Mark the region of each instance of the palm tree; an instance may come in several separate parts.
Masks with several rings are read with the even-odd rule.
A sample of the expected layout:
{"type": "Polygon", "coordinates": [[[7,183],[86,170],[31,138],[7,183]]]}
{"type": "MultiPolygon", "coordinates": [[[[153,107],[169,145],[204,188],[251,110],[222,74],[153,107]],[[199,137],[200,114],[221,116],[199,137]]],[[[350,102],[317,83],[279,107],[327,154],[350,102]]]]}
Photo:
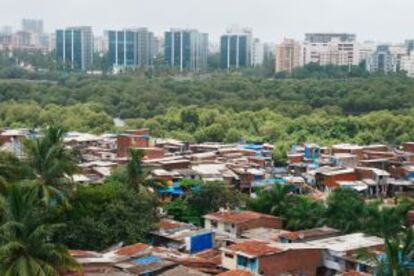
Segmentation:
{"type": "Polygon", "coordinates": [[[42,213],[44,209],[39,207],[38,200],[31,190],[19,185],[12,185],[9,190],[2,211],[2,223],[0,227],[0,274],[8,276],[49,276],[60,275],[59,273],[66,270],[79,270],[79,266],[76,262],[70,255],[64,246],[53,242],[53,237],[62,225],[54,224],[42,224],[42,213]]]}
{"type": "Polygon", "coordinates": [[[363,198],[355,191],[347,189],[338,188],[333,191],[329,196],[327,202],[326,216],[328,225],[335,228],[339,229],[346,233],[350,233],[361,230],[364,224],[365,214],[365,204],[363,198]]]}
{"type": "Polygon", "coordinates": [[[3,193],[6,191],[8,183],[14,183],[19,181],[27,177],[30,173],[30,168],[27,166],[11,153],[3,151],[0,151],[0,192],[3,193]]]}
{"type": "Polygon", "coordinates": [[[377,260],[378,265],[377,270],[378,275],[384,275],[400,276],[409,275],[410,270],[414,269],[414,233],[412,228],[408,228],[399,233],[392,236],[385,236],[385,256],[377,260]]]}
{"type": "Polygon", "coordinates": [[[259,192],[257,198],[252,200],[248,203],[250,209],[260,212],[276,215],[281,215],[285,204],[287,200],[285,200],[292,188],[292,185],[275,185],[269,189],[264,189],[259,192]]]}
{"type": "Polygon", "coordinates": [[[127,180],[130,187],[138,192],[139,192],[141,187],[143,186],[144,178],[144,172],[142,166],[142,160],[144,156],[144,151],[139,149],[129,149],[129,158],[128,163],[126,168],[127,172],[127,180]]]}
{"type": "Polygon", "coordinates": [[[286,199],[286,204],[283,209],[283,218],[286,223],[285,227],[290,230],[300,230],[312,228],[321,226],[325,224],[325,208],[323,204],[319,202],[315,201],[304,196],[299,196],[295,195],[293,196],[288,196],[286,199]]]}
{"type": "Polygon", "coordinates": [[[55,126],[50,126],[45,132],[43,137],[38,139],[26,141],[26,147],[27,161],[33,172],[33,176],[35,180],[32,185],[46,206],[48,205],[52,196],[57,196],[61,201],[65,201],[67,192],[72,183],[70,177],[76,172],[77,168],[73,152],[67,149],[64,144],[63,140],[65,133],[61,127],[55,126]]]}
{"type": "Polygon", "coordinates": [[[365,210],[365,217],[364,221],[366,232],[374,235],[378,235],[384,237],[391,236],[395,233],[399,233],[401,225],[403,225],[405,221],[406,215],[409,209],[411,209],[411,205],[400,204],[399,206],[395,207],[389,207],[381,206],[381,202],[373,202],[367,204],[365,210]]]}

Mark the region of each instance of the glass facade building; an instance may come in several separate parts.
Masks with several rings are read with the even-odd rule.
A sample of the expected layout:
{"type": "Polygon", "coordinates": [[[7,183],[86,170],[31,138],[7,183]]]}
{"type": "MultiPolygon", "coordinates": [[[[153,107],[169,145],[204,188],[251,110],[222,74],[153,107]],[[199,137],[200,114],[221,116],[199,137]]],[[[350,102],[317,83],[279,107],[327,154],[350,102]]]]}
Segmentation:
{"type": "Polygon", "coordinates": [[[90,69],[93,63],[93,36],[91,27],[74,27],[61,30],[56,30],[56,57],[58,65],[61,69],[80,70],[86,70],[90,69]]]}
{"type": "Polygon", "coordinates": [[[181,71],[185,70],[194,71],[199,71],[207,69],[208,43],[208,34],[204,33],[200,33],[196,30],[176,30],[174,29],[169,31],[165,32],[165,49],[164,57],[166,65],[172,68],[177,68],[181,71]]]}
{"type": "Polygon", "coordinates": [[[148,67],[153,65],[153,51],[152,47],[153,39],[153,33],[148,31],[146,28],[139,28],[141,29],[114,31],[115,30],[107,31],[108,47],[108,59],[111,66],[115,67],[121,67],[125,68],[148,67]]]}
{"type": "Polygon", "coordinates": [[[244,67],[251,66],[251,35],[246,33],[247,34],[226,34],[221,36],[220,43],[220,60],[221,68],[226,69],[244,67]]]}

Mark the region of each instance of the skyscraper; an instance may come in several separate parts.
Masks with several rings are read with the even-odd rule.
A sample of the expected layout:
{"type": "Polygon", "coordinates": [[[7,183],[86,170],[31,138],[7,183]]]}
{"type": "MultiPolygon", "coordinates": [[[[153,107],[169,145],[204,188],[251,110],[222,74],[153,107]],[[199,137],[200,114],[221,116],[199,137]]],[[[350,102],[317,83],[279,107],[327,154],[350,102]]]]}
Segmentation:
{"type": "Polygon", "coordinates": [[[117,31],[112,30],[107,32],[108,40],[108,57],[110,65],[116,68],[122,67],[127,68],[145,67],[152,66],[153,62],[153,33],[148,31],[146,28],[140,28],[138,29],[128,29],[117,31]]]}
{"type": "Polygon", "coordinates": [[[406,71],[408,77],[414,78],[414,56],[412,55],[407,55],[403,57],[402,56],[401,63],[401,70],[406,71]]]}
{"type": "Polygon", "coordinates": [[[407,50],[407,53],[412,53],[410,52],[414,51],[414,39],[407,39],[409,40],[405,40],[405,46],[407,50]]]}
{"type": "Polygon", "coordinates": [[[39,34],[43,34],[43,20],[31,19],[23,19],[21,23],[22,27],[22,31],[27,32],[39,34]]]}
{"type": "Polygon", "coordinates": [[[276,56],[275,60],[276,64],[275,68],[276,72],[287,72],[291,73],[293,69],[301,66],[303,62],[302,61],[302,45],[298,42],[292,39],[284,39],[282,43],[276,45],[276,56]]]}
{"type": "Polygon", "coordinates": [[[59,65],[62,69],[82,70],[86,70],[90,69],[93,63],[93,49],[94,51],[92,27],[69,27],[69,28],[58,30],[56,32],[56,58],[59,65]]]}
{"type": "Polygon", "coordinates": [[[164,58],[167,65],[172,68],[177,68],[181,71],[185,70],[196,71],[205,70],[207,67],[208,45],[208,34],[199,32],[195,30],[170,29],[172,30],[165,32],[164,51],[165,51],[164,58]]]}
{"type": "Polygon", "coordinates": [[[226,34],[222,35],[220,41],[220,64],[223,69],[237,68],[251,66],[252,44],[252,31],[249,29],[241,29],[233,27],[233,28],[227,30],[226,34]]]}
{"type": "Polygon", "coordinates": [[[151,32],[146,28],[139,28],[137,31],[137,65],[140,67],[146,67],[151,66],[153,65],[154,51],[154,34],[151,32]]]}
{"type": "Polygon", "coordinates": [[[0,35],[12,35],[13,31],[12,27],[11,26],[7,26],[8,25],[4,26],[0,26],[0,35]]]}
{"type": "Polygon", "coordinates": [[[47,51],[48,49],[49,35],[44,33],[44,29],[43,20],[33,19],[23,19],[21,22],[21,28],[22,30],[18,32],[14,44],[15,44],[15,48],[20,49],[28,50],[33,49],[38,49],[47,51]]]}
{"type": "Polygon", "coordinates": [[[366,63],[366,67],[367,71],[372,72],[376,72],[385,74],[393,72],[397,71],[396,70],[396,64],[395,59],[390,49],[390,45],[378,45],[376,50],[373,54],[369,56],[366,63]]]}
{"type": "Polygon", "coordinates": [[[251,63],[253,67],[261,66],[263,64],[264,60],[264,44],[258,39],[254,39],[252,43],[251,58],[251,63]]]}

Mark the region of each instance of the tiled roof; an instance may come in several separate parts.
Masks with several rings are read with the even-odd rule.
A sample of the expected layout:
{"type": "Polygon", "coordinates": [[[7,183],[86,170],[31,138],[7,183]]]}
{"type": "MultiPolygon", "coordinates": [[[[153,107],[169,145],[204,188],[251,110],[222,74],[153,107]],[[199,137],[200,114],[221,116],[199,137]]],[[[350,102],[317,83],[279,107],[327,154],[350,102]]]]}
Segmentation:
{"type": "Polygon", "coordinates": [[[151,246],[141,243],[137,243],[132,245],[131,245],[119,248],[119,249],[114,252],[118,255],[126,256],[135,255],[146,249],[147,249],[151,246]]]}
{"type": "Polygon", "coordinates": [[[260,256],[278,253],[284,251],[280,249],[275,247],[269,246],[269,244],[265,242],[261,241],[251,240],[250,240],[243,242],[234,244],[226,248],[231,250],[232,251],[241,252],[251,256],[260,256]]]}
{"type": "Polygon", "coordinates": [[[264,218],[278,218],[276,217],[256,212],[250,211],[218,211],[220,212],[211,213],[206,215],[205,218],[213,219],[231,222],[232,223],[239,223],[244,222],[255,219],[264,218]]]}
{"type": "Polygon", "coordinates": [[[316,228],[298,231],[286,233],[279,236],[282,238],[286,238],[292,240],[304,239],[318,237],[337,234],[339,235],[340,231],[332,228],[326,227],[319,227],[321,228],[316,228]]]}
{"type": "Polygon", "coordinates": [[[253,274],[249,272],[244,270],[239,270],[235,269],[237,270],[229,270],[229,271],[218,274],[217,276],[250,276],[253,274]]]}
{"type": "Polygon", "coordinates": [[[72,257],[77,258],[83,258],[96,257],[100,255],[99,253],[93,251],[77,250],[69,250],[69,253],[72,257]]]}
{"type": "Polygon", "coordinates": [[[191,276],[207,276],[209,275],[191,268],[186,267],[181,265],[180,265],[176,267],[160,274],[162,276],[184,276],[182,275],[191,276]]]}
{"type": "Polygon", "coordinates": [[[213,258],[221,254],[221,252],[219,250],[215,249],[209,249],[205,250],[195,255],[198,257],[208,259],[213,258]]]}
{"type": "Polygon", "coordinates": [[[166,230],[178,228],[182,226],[183,224],[173,220],[167,219],[162,219],[160,222],[160,229],[162,229],[166,230]]]}
{"type": "Polygon", "coordinates": [[[216,249],[208,249],[197,254],[195,255],[199,258],[204,259],[217,264],[221,264],[221,251],[220,251],[216,249]]]}

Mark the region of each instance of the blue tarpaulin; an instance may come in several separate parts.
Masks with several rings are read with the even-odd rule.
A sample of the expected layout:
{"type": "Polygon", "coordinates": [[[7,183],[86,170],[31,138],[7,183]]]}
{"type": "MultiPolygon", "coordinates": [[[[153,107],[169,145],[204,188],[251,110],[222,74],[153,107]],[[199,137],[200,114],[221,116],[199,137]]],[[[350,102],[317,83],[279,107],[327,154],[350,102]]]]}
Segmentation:
{"type": "Polygon", "coordinates": [[[146,256],[135,259],[132,261],[140,265],[148,265],[154,263],[156,263],[160,261],[160,258],[159,258],[155,256],[149,255],[151,256],[146,256]]]}
{"type": "Polygon", "coordinates": [[[191,246],[190,253],[196,253],[204,250],[209,249],[213,247],[213,234],[210,232],[206,233],[205,233],[193,236],[190,239],[191,246]]]}
{"type": "Polygon", "coordinates": [[[181,188],[177,187],[167,187],[169,188],[164,188],[159,190],[160,193],[163,194],[169,194],[176,195],[180,196],[180,195],[184,194],[184,192],[181,188]]]}
{"type": "Polygon", "coordinates": [[[248,145],[244,145],[243,148],[249,150],[259,151],[263,149],[263,146],[262,145],[250,144],[246,144],[248,145]]]}

